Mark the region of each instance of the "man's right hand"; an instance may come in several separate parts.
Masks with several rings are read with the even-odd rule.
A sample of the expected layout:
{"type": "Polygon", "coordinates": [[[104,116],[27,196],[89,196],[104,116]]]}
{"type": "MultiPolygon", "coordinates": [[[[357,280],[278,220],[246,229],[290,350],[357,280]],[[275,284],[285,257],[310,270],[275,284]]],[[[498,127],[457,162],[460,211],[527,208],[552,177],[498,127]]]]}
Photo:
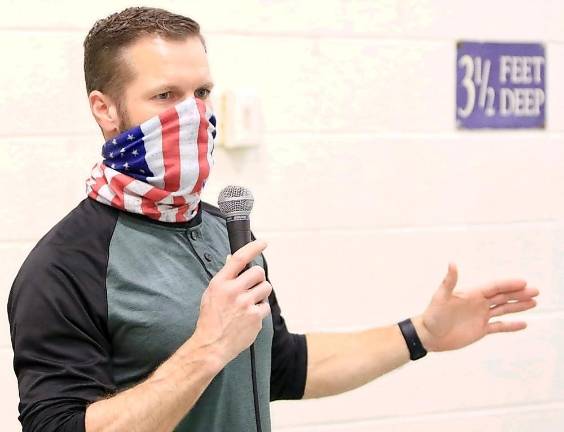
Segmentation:
{"type": "Polygon", "coordinates": [[[263,319],[271,313],[268,298],[273,288],[265,278],[264,268],[256,265],[241,273],[247,264],[253,261],[267,246],[266,241],[256,240],[245,245],[228,258],[225,265],[212,279],[203,294],[200,307],[200,312],[194,335],[200,342],[209,347],[217,354],[223,367],[253,343],[262,327],[263,319]]]}

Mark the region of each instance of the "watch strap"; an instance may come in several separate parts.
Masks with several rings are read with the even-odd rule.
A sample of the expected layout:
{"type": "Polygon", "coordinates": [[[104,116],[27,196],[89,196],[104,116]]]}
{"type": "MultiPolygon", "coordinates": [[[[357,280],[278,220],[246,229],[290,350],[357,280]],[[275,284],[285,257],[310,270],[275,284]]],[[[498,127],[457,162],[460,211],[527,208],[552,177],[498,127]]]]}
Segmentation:
{"type": "Polygon", "coordinates": [[[416,360],[425,356],[427,353],[426,349],[423,346],[418,336],[415,328],[410,318],[406,319],[398,323],[400,329],[408,347],[410,354],[410,360],[416,360]]]}

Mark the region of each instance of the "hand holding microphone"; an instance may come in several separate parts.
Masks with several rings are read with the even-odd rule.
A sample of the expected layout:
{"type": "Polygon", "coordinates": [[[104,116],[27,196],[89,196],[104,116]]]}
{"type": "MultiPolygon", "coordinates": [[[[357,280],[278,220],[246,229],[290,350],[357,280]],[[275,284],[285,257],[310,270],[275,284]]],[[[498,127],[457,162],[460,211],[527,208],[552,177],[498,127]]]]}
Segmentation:
{"type": "Polygon", "coordinates": [[[261,254],[267,246],[266,242],[260,240],[250,241],[249,215],[252,205],[250,193],[245,188],[239,188],[248,195],[236,197],[228,196],[226,201],[221,201],[225,196],[225,192],[233,192],[233,187],[227,187],[220,196],[220,207],[226,216],[232,254],[223,267],[212,279],[203,294],[200,307],[200,313],[194,334],[206,344],[213,347],[223,365],[229,362],[253,343],[262,327],[263,319],[271,313],[268,298],[272,290],[270,283],[266,281],[264,269],[258,265],[250,267],[250,263],[261,254]]]}

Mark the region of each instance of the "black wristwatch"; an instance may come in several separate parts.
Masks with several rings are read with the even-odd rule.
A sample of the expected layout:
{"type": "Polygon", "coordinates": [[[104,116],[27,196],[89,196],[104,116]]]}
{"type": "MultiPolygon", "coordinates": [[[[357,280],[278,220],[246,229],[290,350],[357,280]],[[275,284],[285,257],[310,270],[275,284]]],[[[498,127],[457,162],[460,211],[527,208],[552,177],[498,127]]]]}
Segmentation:
{"type": "Polygon", "coordinates": [[[410,318],[406,319],[398,323],[400,329],[407,344],[410,354],[410,360],[416,360],[425,356],[427,353],[426,349],[423,346],[418,336],[415,328],[410,318]]]}

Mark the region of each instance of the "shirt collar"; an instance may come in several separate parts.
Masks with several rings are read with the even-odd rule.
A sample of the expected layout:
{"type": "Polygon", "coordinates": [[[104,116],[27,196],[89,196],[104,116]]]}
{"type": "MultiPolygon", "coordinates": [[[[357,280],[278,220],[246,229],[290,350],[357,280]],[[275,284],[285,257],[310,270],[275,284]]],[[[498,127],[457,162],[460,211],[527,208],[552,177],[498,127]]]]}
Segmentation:
{"type": "Polygon", "coordinates": [[[166,222],[153,219],[141,214],[131,212],[127,212],[127,214],[135,218],[150,222],[150,223],[162,226],[168,227],[181,228],[185,229],[192,228],[197,226],[201,224],[202,218],[202,202],[200,201],[198,205],[197,213],[193,218],[188,221],[182,222],[166,222]]]}

